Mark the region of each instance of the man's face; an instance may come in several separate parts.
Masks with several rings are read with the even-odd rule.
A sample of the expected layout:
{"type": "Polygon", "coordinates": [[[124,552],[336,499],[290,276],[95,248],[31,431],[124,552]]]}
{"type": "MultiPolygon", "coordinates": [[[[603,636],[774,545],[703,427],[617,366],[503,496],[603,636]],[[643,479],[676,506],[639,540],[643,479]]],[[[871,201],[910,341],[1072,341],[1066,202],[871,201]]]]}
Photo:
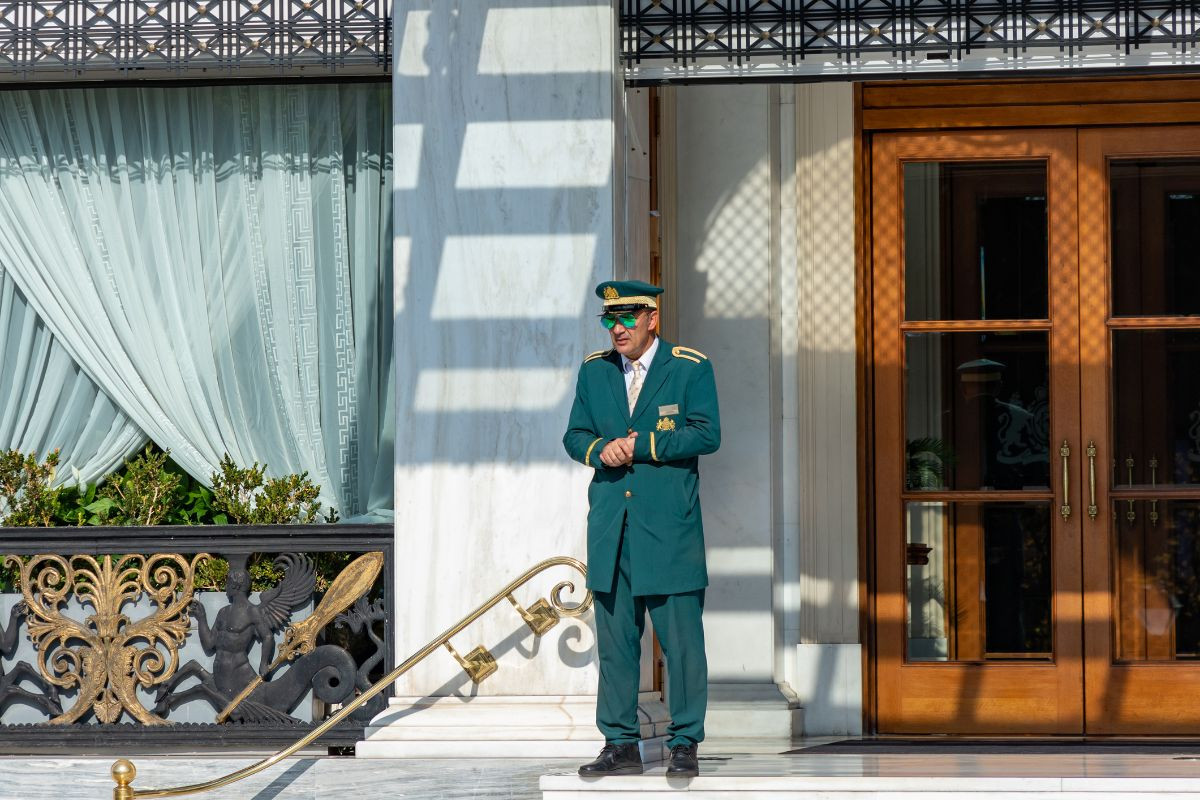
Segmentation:
{"type": "MultiPolygon", "coordinates": [[[[635,312],[634,326],[630,327],[626,326],[618,319],[617,323],[609,331],[613,346],[620,354],[631,360],[637,360],[649,346],[656,334],[658,319],[658,310],[642,309],[635,312]]],[[[625,315],[615,315],[619,317],[625,315]]]]}

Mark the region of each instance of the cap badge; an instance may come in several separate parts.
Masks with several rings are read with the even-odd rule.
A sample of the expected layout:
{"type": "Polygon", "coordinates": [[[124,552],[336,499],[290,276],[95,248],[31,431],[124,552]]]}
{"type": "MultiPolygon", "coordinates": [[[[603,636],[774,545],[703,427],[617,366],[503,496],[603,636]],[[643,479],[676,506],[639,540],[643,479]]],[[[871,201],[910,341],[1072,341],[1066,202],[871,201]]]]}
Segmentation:
{"type": "Polygon", "coordinates": [[[619,293],[615,287],[609,286],[604,288],[604,299],[609,300],[617,299],[619,297],[619,293]]]}

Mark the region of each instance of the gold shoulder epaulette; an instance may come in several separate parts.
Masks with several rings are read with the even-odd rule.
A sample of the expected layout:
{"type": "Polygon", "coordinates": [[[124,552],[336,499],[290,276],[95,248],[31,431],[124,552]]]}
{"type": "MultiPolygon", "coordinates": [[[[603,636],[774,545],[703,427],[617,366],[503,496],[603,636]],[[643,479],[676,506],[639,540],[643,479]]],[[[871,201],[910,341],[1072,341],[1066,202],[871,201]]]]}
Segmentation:
{"type": "Polygon", "coordinates": [[[610,352],[610,350],[600,350],[592,353],[586,356],[583,363],[587,363],[591,361],[604,356],[610,352]]]}
{"type": "Polygon", "coordinates": [[[699,351],[692,348],[681,346],[675,346],[672,350],[672,355],[677,358],[683,358],[692,361],[696,363],[700,363],[702,359],[707,361],[707,356],[699,351]]]}

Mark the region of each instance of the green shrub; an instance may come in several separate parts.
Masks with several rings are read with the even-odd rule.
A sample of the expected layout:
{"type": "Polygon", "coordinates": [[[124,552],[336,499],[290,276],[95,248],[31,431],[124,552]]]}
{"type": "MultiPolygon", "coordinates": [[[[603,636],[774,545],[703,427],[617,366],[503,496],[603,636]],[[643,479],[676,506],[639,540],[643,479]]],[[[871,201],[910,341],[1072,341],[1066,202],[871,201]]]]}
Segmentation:
{"type": "MultiPolygon", "coordinates": [[[[151,445],[99,484],[58,489],[41,505],[50,507],[49,522],[39,524],[72,526],[95,525],[173,525],[282,524],[336,522],[339,516],[333,507],[322,513],[317,499],[321,490],[304,473],[265,478],[266,466],[238,467],[226,453],[220,463],[221,471],[212,475],[213,488],[209,488],[192,477],[169,458],[170,453],[151,445]]],[[[46,459],[51,471],[57,463],[57,455],[53,454],[46,459]]],[[[4,457],[11,460],[25,458],[11,452],[4,457]]],[[[0,524],[18,525],[0,516],[0,524]]],[[[0,482],[0,502],[3,498],[4,484],[0,482]]]]}
{"type": "Polygon", "coordinates": [[[36,453],[23,454],[15,450],[0,453],[0,522],[10,527],[47,527],[57,524],[56,514],[61,490],[51,487],[59,460],[59,450],[54,450],[40,463],[36,453]]]}
{"type": "Polygon", "coordinates": [[[99,491],[99,499],[88,507],[96,513],[102,524],[137,526],[161,525],[175,506],[182,481],[179,475],[165,468],[169,452],[148,447],[134,459],[126,461],[124,469],[109,476],[99,491]]]}
{"type": "Polygon", "coordinates": [[[228,562],[224,559],[214,557],[204,560],[197,565],[194,576],[196,590],[219,590],[223,589],[228,571],[228,562]]]}
{"type": "MultiPolygon", "coordinates": [[[[39,463],[37,456],[16,451],[0,452],[0,525],[13,527],[114,525],[119,526],[172,524],[179,525],[275,524],[336,522],[339,516],[333,507],[322,513],[317,500],[320,490],[305,473],[266,478],[266,465],[239,468],[226,453],[220,463],[220,471],[212,476],[213,488],[203,485],[170,459],[170,453],[152,444],[98,484],[50,488],[60,459],[56,450],[39,463]]],[[[254,592],[275,586],[284,575],[271,556],[256,553],[247,564],[254,592]]],[[[336,552],[312,554],[317,570],[317,591],[324,591],[340,571],[357,554],[336,552]]],[[[196,569],[196,588],[213,590],[223,589],[229,566],[225,559],[213,558],[202,562],[196,569]]],[[[0,566],[0,591],[12,591],[16,584],[17,570],[0,566]]]]}
{"type": "Polygon", "coordinates": [[[226,453],[220,463],[220,471],[211,476],[213,491],[212,505],[225,514],[236,524],[270,525],[275,524],[307,524],[320,521],[337,522],[336,510],[332,508],[322,517],[318,498],[321,488],[313,484],[306,472],[265,479],[266,464],[261,466],[256,462],[251,467],[238,467],[226,453]]]}
{"type": "Polygon", "coordinates": [[[84,486],[67,486],[60,491],[55,512],[56,525],[67,526],[101,525],[103,517],[107,517],[108,500],[98,506],[99,499],[97,495],[99,486],[95,484],[84,486]]]}

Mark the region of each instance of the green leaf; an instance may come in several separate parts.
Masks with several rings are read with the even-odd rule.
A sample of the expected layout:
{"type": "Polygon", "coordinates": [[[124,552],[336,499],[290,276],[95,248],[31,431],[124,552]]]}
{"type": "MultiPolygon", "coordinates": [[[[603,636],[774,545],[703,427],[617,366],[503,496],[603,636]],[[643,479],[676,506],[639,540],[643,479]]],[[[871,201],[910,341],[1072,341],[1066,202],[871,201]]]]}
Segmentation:
{"type": "Polygon", "coordinates": [[[106,497],[84,506],[84,510],[94,514],[106,513],[116,507],[116,503],[111,499],[106,497]]]}

